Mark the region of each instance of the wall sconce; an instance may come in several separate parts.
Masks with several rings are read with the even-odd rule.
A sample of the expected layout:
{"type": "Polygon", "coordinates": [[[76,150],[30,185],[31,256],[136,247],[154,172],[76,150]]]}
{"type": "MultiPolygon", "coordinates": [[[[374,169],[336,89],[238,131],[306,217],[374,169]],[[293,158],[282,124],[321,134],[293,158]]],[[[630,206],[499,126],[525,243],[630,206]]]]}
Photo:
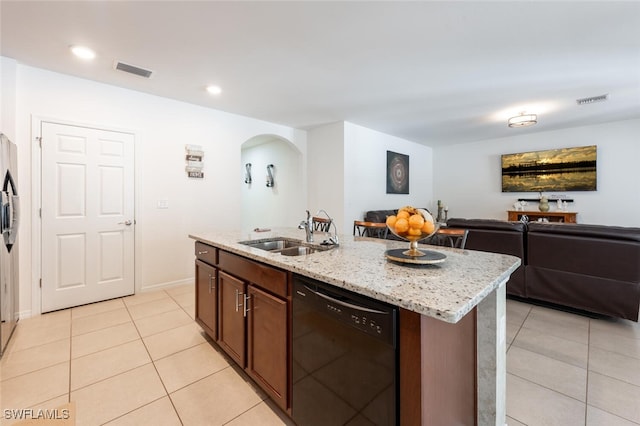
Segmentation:
{"type": "Polygon", "coordinates": [[[273,187],[275,183],[274,180],[273,172],[274,166],[273,164],[269,164],[268,166],[267,164],[267,169],[266,186],[269,187],[273,187]]]}
{"type": "Polygon", "coordinates": [[[252,183],[251,168],[252,164],[250,163],[246,163],[245,166],[246,171],[245,178],[244,182],[247,184],[251,184],[252,183]]]}

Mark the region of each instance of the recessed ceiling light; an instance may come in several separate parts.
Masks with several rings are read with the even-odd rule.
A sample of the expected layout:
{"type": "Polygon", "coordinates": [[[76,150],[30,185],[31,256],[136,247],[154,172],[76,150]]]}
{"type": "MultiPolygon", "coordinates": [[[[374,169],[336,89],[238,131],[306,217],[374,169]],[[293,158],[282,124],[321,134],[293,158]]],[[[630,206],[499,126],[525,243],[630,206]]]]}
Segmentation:
{"type": "Polygon", "coordinates": [[[211,85],[206,87],[207,92],[213,95],[217,95],[221,94],[222,90],[219,86],[215,85],[211,85]]]}
{"type": "Polygon", "coordinates": [[[96,57],[96,53],[91,49],[87,47],[83,46],[75,45],[74,46],[70,46],[70,48],[73,54],[78,57],[82,59],[89,60],[93,59],[96,57]]]}

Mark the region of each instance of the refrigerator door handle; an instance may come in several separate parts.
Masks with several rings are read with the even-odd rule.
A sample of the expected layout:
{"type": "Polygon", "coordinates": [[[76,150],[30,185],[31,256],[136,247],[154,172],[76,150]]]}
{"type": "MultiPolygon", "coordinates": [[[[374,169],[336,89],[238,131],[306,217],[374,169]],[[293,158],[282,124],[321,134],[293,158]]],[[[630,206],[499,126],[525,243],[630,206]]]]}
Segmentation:
{"type": "Polygon", "coordinates": [[[19,196],[15,195],[11,197],[12,201],[11,205],[12,215],[12,221],[10,229],[9,242],[10,247],[14,244],[17,237],[20,221],[20,209],[19,196]]]}
{"type": "Polygon", "coordinates": [[[10,227],[10,218],[9,197],[7,193],[1,190],[0,195],[0,233],[4,235],[5,233],[9,231],[10,227]]]}
{"type": "Polygon", "coordinates": [[[10,171],[7,171],[4,180],[2,191],[2,213],[4,217],[2,219],[2,230],[6,247],[9,252],[16,241],[19,224],[19,198],[17,192],[16,186],[10,171]],[[9,189],[11,190],[11,194],[9,193],[9,189]]]}
{"type": "Polygon", "coordinates": [[[16,186],[10,171],[7,171],[7,172],[4,179],[3,188],[2,190],[7,193],[10,185],[11,186],[12,194],[18,196],[16,186]]]}

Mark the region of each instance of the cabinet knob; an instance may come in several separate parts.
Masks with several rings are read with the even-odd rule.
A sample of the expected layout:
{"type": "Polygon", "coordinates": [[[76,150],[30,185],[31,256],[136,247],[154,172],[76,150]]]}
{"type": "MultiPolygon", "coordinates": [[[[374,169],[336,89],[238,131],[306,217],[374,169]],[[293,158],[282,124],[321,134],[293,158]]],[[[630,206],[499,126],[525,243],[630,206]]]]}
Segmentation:
{"type": "Polygon", "coordinates": [[[208,254],[208,250],[204,250],[202,251],[198,251],[198,255],[207,254],[208,254]]]}

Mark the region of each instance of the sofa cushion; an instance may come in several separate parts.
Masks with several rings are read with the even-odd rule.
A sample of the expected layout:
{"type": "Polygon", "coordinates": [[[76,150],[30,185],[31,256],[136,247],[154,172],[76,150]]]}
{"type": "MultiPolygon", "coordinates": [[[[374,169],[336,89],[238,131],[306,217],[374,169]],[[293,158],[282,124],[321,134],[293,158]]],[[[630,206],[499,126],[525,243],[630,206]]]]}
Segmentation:
{"type": "Polygon", "coordinates": [[[528,296],[537,299],[598,313],[637,321],[640,302],[640,229],[598,225],[531,223],[528,227],[527,242],[528,262],[525,275],[528,296]]]}
{"type": "Polygon", "coordinates": [[[630,232],[625,236],[624,228],[595,225],[582,225],[564,224],[560,225],[540,224],[530,224],[527,238],[528,242],[528,252],[527,264],[533,266],[608,279],[640,283],[640,245],[635,238],[640,236],[638,228],[626,228],[630,232]]]}

